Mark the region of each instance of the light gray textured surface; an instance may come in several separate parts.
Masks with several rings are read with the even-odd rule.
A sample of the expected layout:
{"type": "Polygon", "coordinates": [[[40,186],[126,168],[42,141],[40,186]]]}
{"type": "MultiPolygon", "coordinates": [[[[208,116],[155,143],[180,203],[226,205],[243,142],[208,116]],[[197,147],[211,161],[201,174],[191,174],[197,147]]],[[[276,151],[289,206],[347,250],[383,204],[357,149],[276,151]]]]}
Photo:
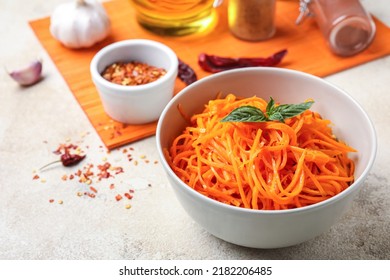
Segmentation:
{"type": "MultiPolygon", "coordinates": [[[[170,187],[160,164],[153,163],[157,158],[154,136],[127,146],[134,148],[133,155],[140,163],[136,166],[128,162],[122,151],[115,151],[108,155],[100,147],[102,143],[72,95],[61,76],[27,24],[29,20],[49,15],[57,5],[65,0],[42,1],[0,0],[0,32],[2,36],[0,47],[0,63],[10,68],[15,61],[28,61],[33,57],[41,57],[44,64],[44,80],[33,87],[21,88],[10,79],[4,71],[0,75],[0,259],[390,259],[390,194],[389,190],[390,140],[390,77],[390,60],[389,56],[325,78],[347,91],[362,104],[372,119],[377,129],[379,149],[376,162],[366,182],[364,189],[360,192],[351,209],[338,223],[327,232],[311,241],[293,247],[274,250],[257,250],[236,246],[217,239],[209,234],[190,219],[178,203],[170,187]],[[118,186],[116,190],[109,190],[107,182],[99,184],[99,196],[93,200],[75,195],[84,187],[79,184],[59,179],[65,173],[71,173],[61,168],[52,168],[42,174],[46,182],[32,181],[32,171],[53,158],[51,151],[67,139],[73,142],[82,141],[81,146],[88,146],[88,161],[99,163],[106,157],[116,165],[124,166],[126,173],[117,175],[114,181],[118,186]],[[131,209],[125,209],[125,201],[116,202],[113,195],[130,187],[136,189],[131,209]],[[144,155],[152,162],[147,164],[141,159],[144,155]],[[63,200],[63,204],[58,204],[58,200],[63,200]]],[[[390,8],[386,0],[376,1],[363,1],[369,10],[389,24],[390,8]]]]}

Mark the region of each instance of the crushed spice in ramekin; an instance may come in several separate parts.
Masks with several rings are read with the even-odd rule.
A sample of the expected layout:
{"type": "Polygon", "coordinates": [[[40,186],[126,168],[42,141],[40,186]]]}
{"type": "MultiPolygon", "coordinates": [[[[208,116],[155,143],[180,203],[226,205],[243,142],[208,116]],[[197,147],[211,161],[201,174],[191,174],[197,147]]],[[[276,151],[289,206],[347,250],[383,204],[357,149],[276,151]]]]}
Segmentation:
{"type": "Polygon", "coordinates": [[[166,69],[156,67],[145,63],[134,61],[129,62],[117,62],[110,65],[105,68],[101,75],[105,79],[113,83],[126,86],[133,86],[147,84],[157,80],[166,74],[166,69]]]}

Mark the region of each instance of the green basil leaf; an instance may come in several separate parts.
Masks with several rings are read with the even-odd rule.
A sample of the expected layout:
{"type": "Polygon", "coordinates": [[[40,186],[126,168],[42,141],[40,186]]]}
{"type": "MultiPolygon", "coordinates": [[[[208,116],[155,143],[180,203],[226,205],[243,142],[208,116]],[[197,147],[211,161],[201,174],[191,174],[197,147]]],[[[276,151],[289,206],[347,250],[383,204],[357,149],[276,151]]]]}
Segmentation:
{"type": "Polygon", "coordinates": [[[283,115],[279,112],[275,112],[273,113],[269,116],[269,120],[284,122],[285,119],[283,115]]]}
{"type": "Polygon", "coordinates": [[[245,106],[239,107],[235,109],[229,114],[220,121],[223,122],[255,122],[278,121],[283,122],[287,119],[298,115],[302,113],[310,108],[314,102],[312,101],[302,103],[298,104],[283,104],[275,107],[275,102],[271,96],[266,108],[266,115],[258,108],[253,106],[245,106]]]}
{"type": "Polygon", "coordinates": [[[235,109],[228,115],[220,121],[223,122],[263,122],[267,121],[267,117],[265,115],[260,109],[253,106],[243,106],[235,109]]]}
{"type": "Polygon", "coordinates": [[[269,103],[268,103],[266,108],[266,112],[269,117],[270,114],[271,116],[274,110],[275,103],[273,98],[271,96],[270,99],[269,103]]]}
{"type": "Polygon", "coordinates": [[[291,118],[298,115],[302,113],[311,107],[314,102],[310,101],[311,102],[306,102],[298,104],[283,104],[278,106],[274,108],[272,113],[268,115],[269,120],[275,120],[279,121],[284,122],[285,119],[291,118]]]}

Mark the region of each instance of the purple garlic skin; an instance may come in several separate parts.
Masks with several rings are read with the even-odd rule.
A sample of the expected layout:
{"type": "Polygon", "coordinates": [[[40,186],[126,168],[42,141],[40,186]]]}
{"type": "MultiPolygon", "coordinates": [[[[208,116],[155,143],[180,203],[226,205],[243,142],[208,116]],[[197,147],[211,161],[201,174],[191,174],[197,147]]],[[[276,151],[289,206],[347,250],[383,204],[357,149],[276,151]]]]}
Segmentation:
{"type": "Polygon", "coordinates": [[[23,86],[29,86],[34,84],[41,80],[42,66],[42,62],[38,60],[31,62],[28,66],[27,66],[23,68],[15,70],[9,73],[10,76],[18,83],[23,86]]]}

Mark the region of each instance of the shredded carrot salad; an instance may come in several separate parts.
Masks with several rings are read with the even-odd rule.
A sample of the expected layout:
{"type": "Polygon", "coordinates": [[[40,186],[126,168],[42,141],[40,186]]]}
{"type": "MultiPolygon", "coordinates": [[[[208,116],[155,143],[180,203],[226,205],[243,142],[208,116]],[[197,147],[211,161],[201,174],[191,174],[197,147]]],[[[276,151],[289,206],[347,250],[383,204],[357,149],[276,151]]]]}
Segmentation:
{"type": "Polygon", "coordinates": [[[348,153],[357,151],[342,142],[333,135],[330,121],[322,118],[318,113],[308,110],[283,122],[270,121],[262,122],[224,122],[220,121],[234,109],[244,105],[254,106],[265,112],[268,102],[258,97],[245,98],[241,99],[229,93],[225,98],[210,101],[202,113],[194,115],[190,118],[191,124],[173,142],[170,148],[165,150],[165,155],[172,169],[182,181],[200,193],[208,197],[230,205],[252,209],[275,210],[296,208],[314,204],[334,196],[346,189],[354,180],[354,161],[348,157],[348,153]]]}

